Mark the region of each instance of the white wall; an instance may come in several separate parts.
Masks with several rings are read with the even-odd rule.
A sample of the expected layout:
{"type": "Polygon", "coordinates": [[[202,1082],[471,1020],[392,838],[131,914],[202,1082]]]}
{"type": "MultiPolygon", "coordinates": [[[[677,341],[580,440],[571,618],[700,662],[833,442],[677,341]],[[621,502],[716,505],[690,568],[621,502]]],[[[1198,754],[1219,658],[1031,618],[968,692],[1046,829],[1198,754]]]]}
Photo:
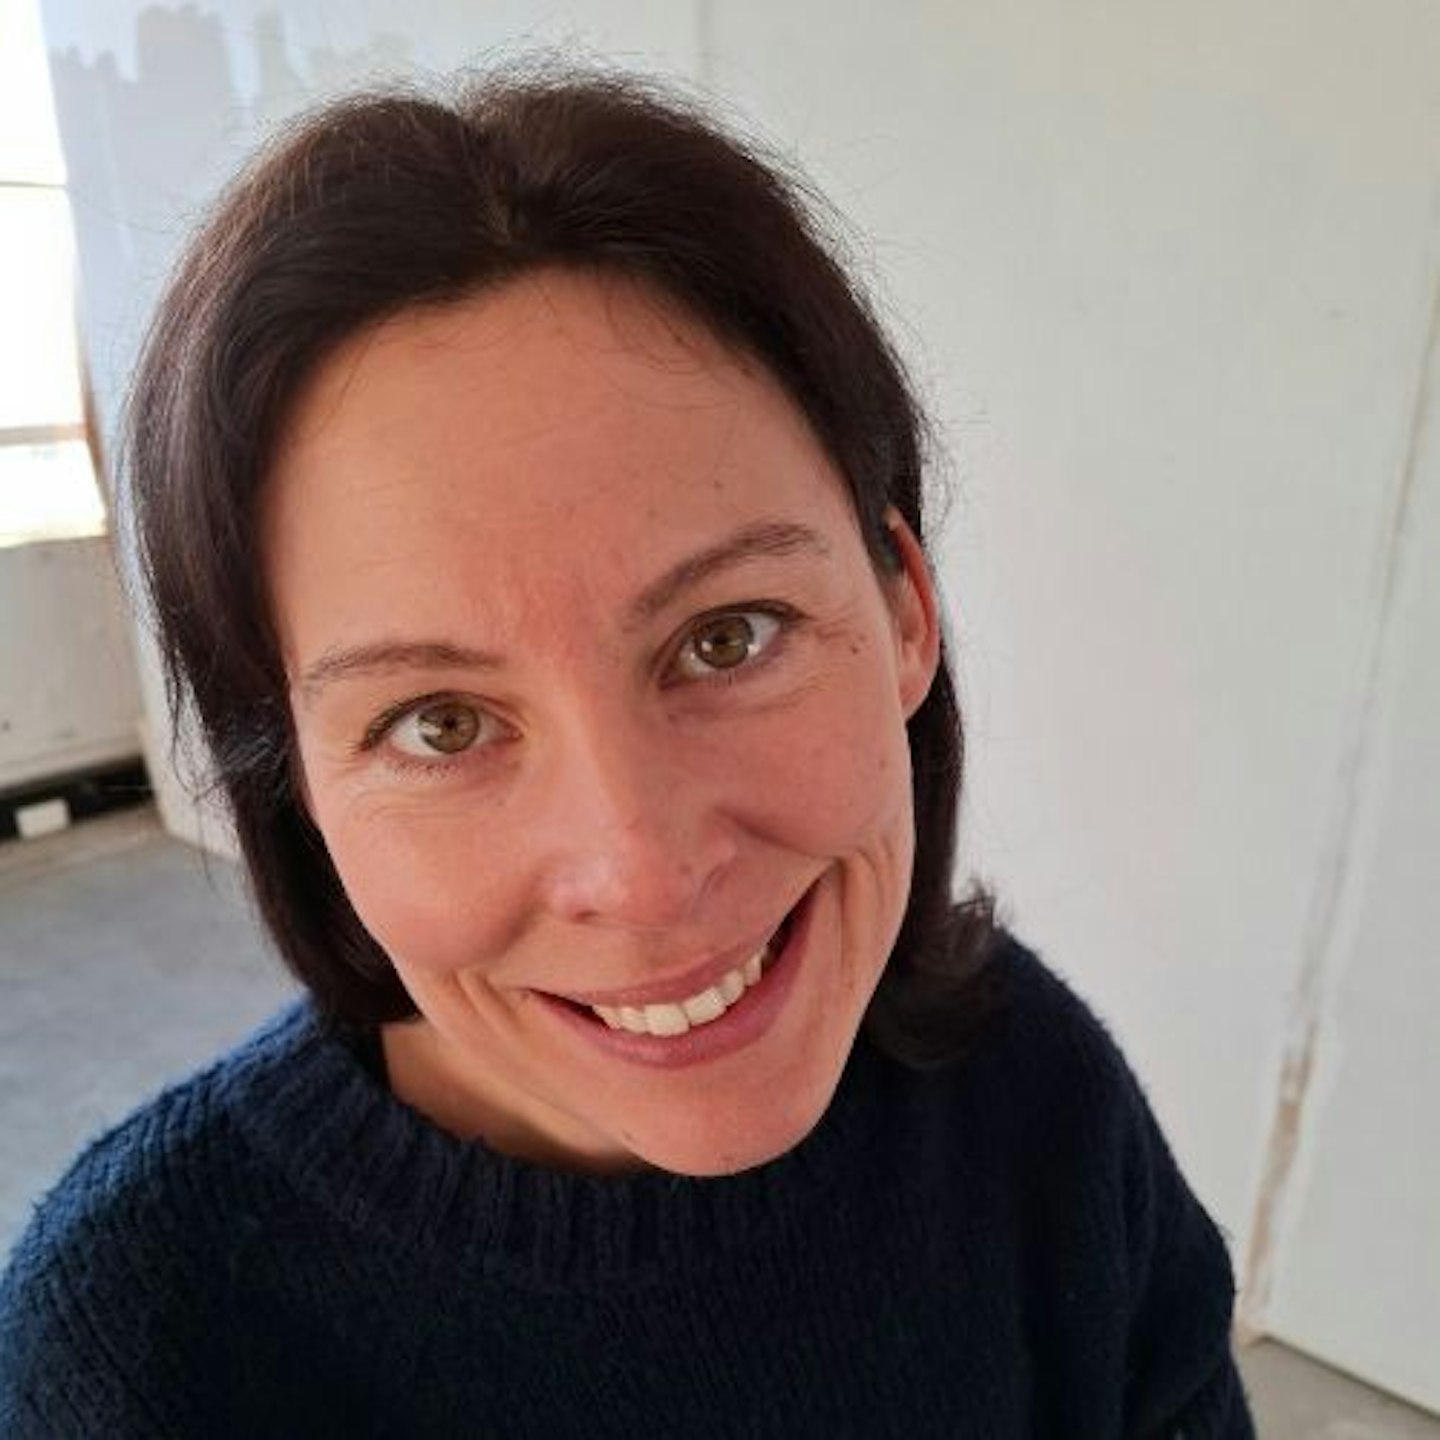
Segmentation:
{"type": "MultiPolygon", "coordinates": [[[[581,29],[597,49],[705,78],[797,153],[861,230],[908,349],[947,429],[958,484],[942,555],[972,729],[966,861],[997,884],[1016,926],[1113,1019],[1200,1193],[1232,1236],[1251,1318],[1328,1347],[1323,1283],[1297,1282],[1329,1222],[1316,1203],[1363,1160],[1371,1192],[1426,1185],[1435,1205],[1397,1198],[1383,1274],[1358,1233],[1346,1232],[1352,1263],[1380,1297],[1373,1333],[1407,1344],[1396,1287],[1414,1287],[1424,1213],[1440,1213],[1435,1162],[1406,1173],[1357,1148],[1338,1036],[1353,1014],[1363,950],[1341,933],[1365,899],[1421,917],[1419,884],[1381,859],[1435,842],[1423,810],[1356,801],[1376,786],[1417,794],[1416,750],[1376,739],[1390,689],[1412,728],[1434,712],[1437,677],[1415,620],[1398,641],[1396,507],[1413,481],[1429,319],[1436,290],[1440,10],[1420,0],[1218,0],[1204,7],[1173,0],[995,0],[883,7],[827,0],[588,4],[221,4],[202,9],[44,0],[87,278],[92,356],[110,417],[145,314],[186,223],[263,123],[307,93],[382,66],[451,67],[490,46],[581,29]],[[1379,748],[1399,767],[1355,772],[1353,756],[1379,748]],[[1366,822],[1389,837],[1347,868],[1366,822]],[[1323,1164],[1314,1153],[1331,1126],[1352,1138],[1323,1164]],[[1333,902],[1342,871],[1357,890],[1343,913],[1333,902]],[[1276,1115],[1284,1075],[1295,1077],[1293,1110],[1276,1115]]],[[[1440,1001],[1440,968],[1417,963],[1430,929],[1405,921],[1387,932],[1415,1014],[1440,1001]]]]}
{"type": "Polygon", "coordinates": [[[1350,842],[1337,860],[1327,947],[1315,956],[1321,979],[1321,1038],[1314,1113],[1299,1139],[1289,1205],[1278,1220],[1271,1321],[1308,1348],[1432,1409],[1440,1410],[1440,1159],[1429,1139],[1440,1094],[1436,993],[1440,961],[1440,653],[1440,311],[1436,307],[1407,488],[1396,506],[1392,586],[1377,618],[1370,708],[1358,730],[1350,778],[1350,842]]]}

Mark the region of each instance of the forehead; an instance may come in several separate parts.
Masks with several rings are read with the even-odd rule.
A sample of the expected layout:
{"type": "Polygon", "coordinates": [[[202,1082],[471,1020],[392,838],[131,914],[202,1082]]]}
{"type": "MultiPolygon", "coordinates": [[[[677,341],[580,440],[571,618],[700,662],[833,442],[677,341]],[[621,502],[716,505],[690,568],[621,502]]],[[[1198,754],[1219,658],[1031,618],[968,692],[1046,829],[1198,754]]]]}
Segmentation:
{"type": "Polygon", "coordinates": [[[345,343],[304,386],[285,429],[275,476],[302,470],[311,489],[342,466],[355,480],[357,458],[385,459],[394,480],[455,473],[478,498],[488,498],[483,485],[497,472],[512,479],[509,514],[519,513],[530,496],[543,502],[564,499],[571,478],[588,489],[640,469],[639,459],[710,451],[723,484],[727,454],[747,449],[741,419],[760,426],[766,440],[810,451],[811,465],[823,461],[805,418],[763,366],[725,344],[664,296],[620,277],[558,272],[530,274],[496,291],[445,306],[404,311],[345,343]],[[554,455],[601,441],[572,475],[546,467],[554,455]]]}
{"type": "Polygon", "coordinates": [[[456,305],[405,312],[352,339],[322,366],[298,399],[262,497],[262,547],[282,634],[322,577],[336,602],[360,609],[366,587],[416,599],[445,582],[453,599],[497,607],[520,604],[533,585],[570,575],[576,583],[641,584],[648,572],[727,529],[772,518],[853,527],[843,487],[800,411],[763,367],[739,354],[660,296],[625,280],[544,271],[456,305]]]}

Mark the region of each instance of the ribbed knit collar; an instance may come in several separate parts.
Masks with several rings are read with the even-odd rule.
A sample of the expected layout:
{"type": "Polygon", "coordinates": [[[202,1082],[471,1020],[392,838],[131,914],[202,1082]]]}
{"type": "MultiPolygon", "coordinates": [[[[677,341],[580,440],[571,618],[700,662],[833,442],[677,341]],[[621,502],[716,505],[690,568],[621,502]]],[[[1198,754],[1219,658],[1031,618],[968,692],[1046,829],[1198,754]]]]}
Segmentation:
{"type": "Polygon", "coordinates": [[[572,1174],[499,1155],[480,1141],[461,1141],[442,1131],[375,1082],[349,1045],[303,1001],[275,1019],[214,1073],[218,1097],[254,1149],[293,1187],[368,1242],[422,1259],[430,1251],[446,1265],[503,1277],[512,1283],[543,1288],[606,1290],[644,1284],[718,1262],[795,1223],[833,1188],[864,1172],[867,1141],[874,1136],[886,1063],[860,1045],[849,1060],[835,1098],[816,1129],[787,1155],[736,1176],[698,1179],[650,1171],[603,1177],[572,1174]]]}

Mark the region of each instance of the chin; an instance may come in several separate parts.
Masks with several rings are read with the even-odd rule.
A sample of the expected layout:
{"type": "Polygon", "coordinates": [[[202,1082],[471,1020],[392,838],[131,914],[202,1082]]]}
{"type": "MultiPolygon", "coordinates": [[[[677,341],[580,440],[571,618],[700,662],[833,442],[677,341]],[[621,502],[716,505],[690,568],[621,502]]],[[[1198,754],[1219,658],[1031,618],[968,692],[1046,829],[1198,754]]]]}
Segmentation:
{"type": "Polygon", "coordinates": [[[745,1103],[745,1111],[733,1111],[709,1121],[700,1120],[652,1136],[634,1135],[631,1151],[645,1163],[669,1173],[696,1178],[717,1178],[750,1170],[776,1160],[800,1144],[816,1127],[828,1108],[838,1080],[838,1074],[827,1084],[820,1084],[805,1099],[793,1099],[780,1112],[771,1094],[745,1103]]]}

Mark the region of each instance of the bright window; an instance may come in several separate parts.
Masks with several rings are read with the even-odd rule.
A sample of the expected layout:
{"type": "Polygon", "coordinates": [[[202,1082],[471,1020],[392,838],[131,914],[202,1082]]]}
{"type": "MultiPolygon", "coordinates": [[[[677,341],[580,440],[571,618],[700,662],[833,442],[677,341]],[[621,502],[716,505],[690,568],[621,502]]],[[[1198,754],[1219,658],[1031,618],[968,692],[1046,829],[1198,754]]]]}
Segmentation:
{"type": "Polygon", "coordinates": [[[105,516],[87,442],[75,315],[73,243],[64,172],[36,0],[0,0],[0,547],[32,540],[98,534],[105,529],[105,516]]]}

